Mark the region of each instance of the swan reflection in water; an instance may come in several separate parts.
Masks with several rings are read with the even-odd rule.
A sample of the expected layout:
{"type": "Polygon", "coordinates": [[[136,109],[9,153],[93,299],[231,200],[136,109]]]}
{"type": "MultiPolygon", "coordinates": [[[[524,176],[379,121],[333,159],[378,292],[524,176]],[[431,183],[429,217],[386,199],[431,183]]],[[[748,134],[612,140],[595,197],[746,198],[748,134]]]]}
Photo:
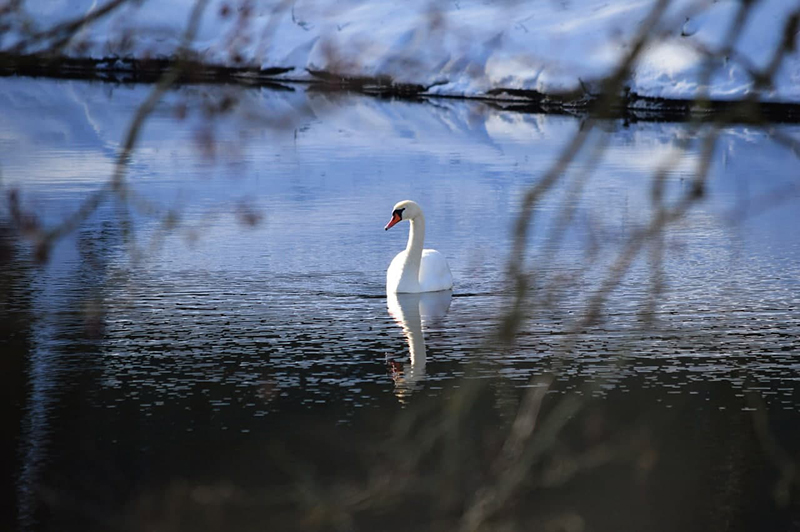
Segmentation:
{"type": "Polygon", "coordinates": [[[427,326],[431,321],[444,316],[448,312],[452,297],[452,290],[418,293],[387,293],[387,303],[389,314],[402,328],[408,344],[410,357],[410,363],[400,364],[396,362],[390,361],[393,379],[395,383],[395,395],[402,401],[418,388],[425,376],[426,358],[426,347],[422,328],[423,323],[427,326]]]}

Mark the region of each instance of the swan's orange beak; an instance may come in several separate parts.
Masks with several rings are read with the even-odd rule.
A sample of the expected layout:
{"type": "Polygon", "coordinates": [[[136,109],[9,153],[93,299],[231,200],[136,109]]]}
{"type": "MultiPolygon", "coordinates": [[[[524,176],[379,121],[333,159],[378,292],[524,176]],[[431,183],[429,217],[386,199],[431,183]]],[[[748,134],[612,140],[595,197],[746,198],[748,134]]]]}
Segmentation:
{"type": "Polygon", "coordinates": [[[396,212],[394,213],[393,213],[392,217],[389,223],[385,226],[385,230],[387,230],[392,227],[396,224],[401,221],[401,216],[396,212]]]}

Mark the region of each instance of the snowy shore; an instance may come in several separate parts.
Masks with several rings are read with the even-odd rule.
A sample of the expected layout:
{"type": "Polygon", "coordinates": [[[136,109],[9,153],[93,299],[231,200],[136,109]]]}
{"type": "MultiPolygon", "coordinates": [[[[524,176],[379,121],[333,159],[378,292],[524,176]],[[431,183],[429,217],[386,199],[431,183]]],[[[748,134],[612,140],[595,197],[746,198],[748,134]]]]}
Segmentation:
{"type": "MultiPolygon", "coordinates": [[[[313,0],[270,3],[212,0],[206,8],[191,49],[199,64],[212,66],[219,75],[322,82],[336,80],[345,85],[384,85],[420,94],[528,100],[551,96],[579,101],[581,95],[591,95],[626,56],[657,1],[653,0],[544,0],[525,2],[476,0],[384,2],[313,0]]],[[[731,50],[723,46],[742,4],[736,0],[673,0],[660,18],[624,86],[631,106],[663,106],[665,101],[687,101],[702,95],[721,102],[753,98],[761,102],[800,104],[800,56],[796,50],[785,55],[770,84],[760,86],[755,82],[788,38],[795,47],[800,38],[789,21],[800,12],[800,0],[762,0],[754,4],[731,50]]],[[[63,52],[75,64],[112,72],[155,69],[175,53],[194,3],[190,0],[152,1],[128,3],[78,32],[63,52]]],[[[23,4],[25,12],[42,29],[94,12],[99,3],[92,0],[35,0],[23,4]]],[[[35,54],[53,43],[47,39],[33,40],[22,31],[7,31],[0,36],[0,50],[35,54]]],[[[25,13],[15,13],[0,19],[15,29],[25,13]]]]}

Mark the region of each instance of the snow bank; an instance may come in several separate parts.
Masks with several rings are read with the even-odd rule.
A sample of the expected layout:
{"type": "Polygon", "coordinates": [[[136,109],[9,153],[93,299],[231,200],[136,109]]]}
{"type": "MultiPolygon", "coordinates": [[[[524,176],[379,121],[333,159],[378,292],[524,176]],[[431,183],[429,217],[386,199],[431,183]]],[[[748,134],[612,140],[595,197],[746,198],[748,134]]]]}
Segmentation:
{"type": "MultiPolygon", "coordinates": [[[[608,75],[623,57],[656,0],[542,0],[529,2],[480,0],[378,2],[371,0],[304,0],[265,3],[239,0],[213,0],[209,4],[193,48],[204,61],[229,65],[286,66],[295,68],[286,77],[309,78],[306,69],[329,70],[357,76],[389,75],[397,81],[431,86],[430,92],[452,95],[481,95],[494,88],[529,89],[549,93],[592,87],[592,81],[608,75]]],[[[632,73],[628,88],[644,97],[691,98],[704,91],[714,99],[741,99],[755,89],[749,70],[765,68],[781,41],[785,22],[791,13],[800,9],[800,0],[763,0],[757,2],[732,53],[716,62],[709,86],[702,83],[706,62],[702,50],[719,51],[741,3],[736,0],[673,0],[656,31],[659,37],[648,46],[632,73]]],[[[128,5],[81,33],[69,49],[70,55],[150,57],[173,54],[195,1],[191,0],[151,0],[128,5]]],[[[32,0],[23,5],[42,27],[98,9],[96,0],[32,0]]],[[[800,58],[796,52],[785,59],[772,87],[760,94],[760,100],[800,102],[800,58]]],[[[8,48],[22,37],[7,31],[0,39],[0,47],[8,48]]]]}

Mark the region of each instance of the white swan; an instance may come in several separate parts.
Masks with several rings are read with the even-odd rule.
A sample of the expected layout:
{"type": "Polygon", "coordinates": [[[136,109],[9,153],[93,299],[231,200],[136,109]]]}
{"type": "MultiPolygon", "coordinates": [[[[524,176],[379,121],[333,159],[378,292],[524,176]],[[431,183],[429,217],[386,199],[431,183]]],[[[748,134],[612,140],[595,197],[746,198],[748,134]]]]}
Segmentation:
{"type": "Polygon", "coordinates": [[[406,249],[398,254],[392,261],[387,271],[387,293],[409,293],[432,292],[452,289],[453,283],[452,275],[445,257],[436,250],[427,249],[423,250],[425,227],[425,219],[421,209],[417,203],[409,200],[398,202],[394,207],[391,219],[384,229],[387,230],[402,220],[408,220],[410,224],[409,237],[406,249]]]}

